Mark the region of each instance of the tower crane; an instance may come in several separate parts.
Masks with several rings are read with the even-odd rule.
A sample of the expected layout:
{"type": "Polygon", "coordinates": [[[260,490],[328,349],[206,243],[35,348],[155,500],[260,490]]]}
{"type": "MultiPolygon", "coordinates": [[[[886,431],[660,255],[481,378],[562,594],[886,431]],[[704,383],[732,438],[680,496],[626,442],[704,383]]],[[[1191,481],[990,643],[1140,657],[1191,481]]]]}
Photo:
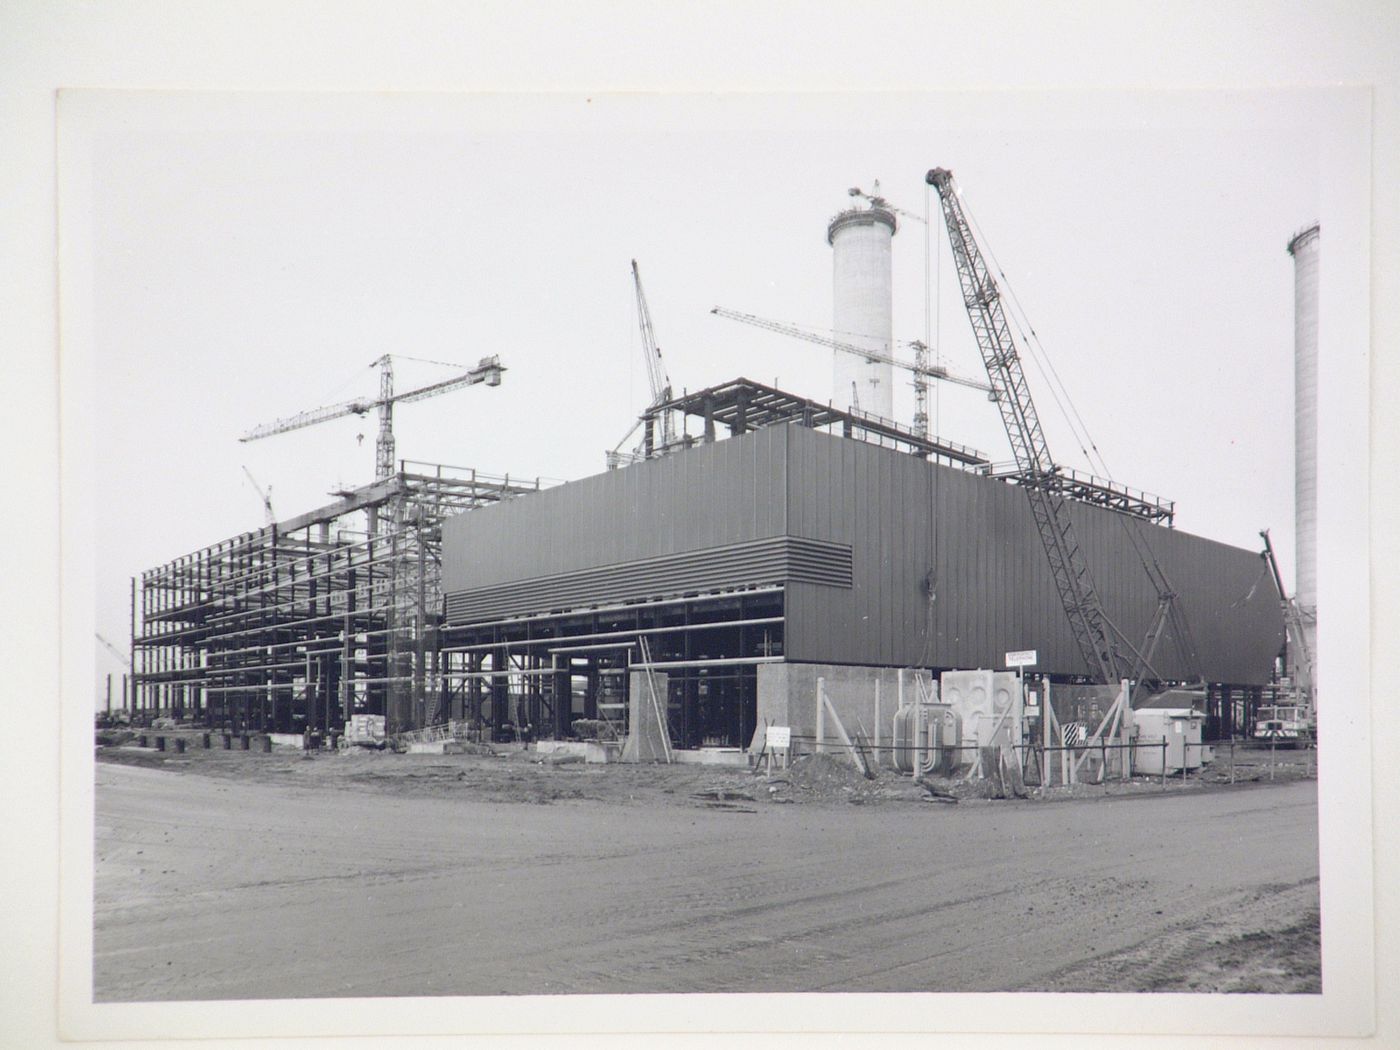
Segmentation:
{"type": "Polygon", "coordinates": [[[376,446],[376,481],[384,480],[394,475],[395,447],[392,425],[393,408],[395,404],[417,401],[483,382],[492,387],[499,385],[505,368],[497,356],[483,357],[474,368],[460,375],[398,394],[394,393],[391,355],[385,354],[370,364],[380,368],[380,390],[378,398],[362,398],[310,410],[256,427],[239,437],[241,442],[248,442],[353,414],[362,416],[373,410],[378,409],[379,431],[376,446]]]}
{"type": "MultiPolygon", "coordinates": [[[[631,265],[638,315],[638,323],[651,396],[648,411],[671,400],[672,387],[655,334],[649,309],[642,285],[637,261],[633,258],[631,265]]],[[[661,412],[659,416],[660,430],[659,438],[661,450],[669,449],[676,441],[674,421],[670,412],[661,412]]],[[[614,468],[623,460],[624,454],[620,452],[621,447],[636,430],[645,412],[612,451],[607,452],[608,467],[614,468]]],[[[630,458],[643,458],[648,454],[644,447],[640,447],[630,458]]]]}
{"type": "Polygon", "coordinates": [[[1106,614],[1065,505],[1058,469],[1051,456],[1004,309],[1000,290],[983,257],[961,203],[951,171],[937,167],[927,173],[926,180],[938,193],[965,305],[1010,443],[1024,490],[1072,633],[1087,665],[1102,683],[1112,684],[1127,676],[1140,685],[1147,679],[1161,680],[1150,662],[1169,620],[1174,625],[1176,641],[1189,672],[1196,678],[1196,651],[1167,575],[1130,526],[1128,532],[1158,593],[1158,607],[1141,648],[1134,648],[1106,614]]]}
{"type": "Polygon", "coordinates": [[[275,523],[275,516],[270,496],[270,486],[265,490],[260,486],[247,467],[243,464],[242,469],[255,490],[262,499],[265,512],[265,524],[269,526],[275,523]]]}
{"type": "Polygon", "coordinates": [[[893,205],[884,197],[879,194],[880,186],[878,178],[873,184],[874,193],[867,193],[859,187],[852,187],[847,191],[849,196],[866,200],[875,207],[891,212],[920,223],[927,225],[927,220],[923,217],[893,205]]]}
{"type": "Polygon", "coordinates": [[[939,366],[929,366],[924,355],[927,349],[923,343],[912,341],[905,344],[914,348],[918,357],[912,363],[893,356],[845,342],[796,326],[717,306],[710,311],[715,315],[862,357],[869,361],[886,363],[910,371],[914,378],[916,397],[915,429],[924,436],[928,436],[925,389],[928,379],[943,381],[979,390],[993,397],[993,388],[983,381],[959,375],[939,366]]]}

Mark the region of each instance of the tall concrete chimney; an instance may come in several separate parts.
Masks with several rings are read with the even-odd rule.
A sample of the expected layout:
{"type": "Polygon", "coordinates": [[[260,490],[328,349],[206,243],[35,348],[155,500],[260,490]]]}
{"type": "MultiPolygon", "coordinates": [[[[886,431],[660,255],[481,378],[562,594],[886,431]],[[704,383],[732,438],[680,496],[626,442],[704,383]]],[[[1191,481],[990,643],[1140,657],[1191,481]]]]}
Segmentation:
{"type": "MultiPolygon", "coordinates": [[[[843,210],[828,224],[827,239],[833,250],[834,274],[834,337],[839,340],[889,356],[892,350],[892,239],[897,227],[894,214],[878,206],[843,210]]],[[[893,369],[889,363],[870,361],[839,349],[834,352],[833,404],[840,408],[857,407],[864,412],[893,419],[893,369]]]]}
{"type": "Polygon", "coordinates": [[[1305,634],[1316,674],[1316,578],[1317,478],[1317,373],[1319,224],[1313,224],[1293,237],[1286,248],[1294,260],[1295,274],[1295,489],[1296,571],[1294,599],[1302,616],[1305,634]]]}

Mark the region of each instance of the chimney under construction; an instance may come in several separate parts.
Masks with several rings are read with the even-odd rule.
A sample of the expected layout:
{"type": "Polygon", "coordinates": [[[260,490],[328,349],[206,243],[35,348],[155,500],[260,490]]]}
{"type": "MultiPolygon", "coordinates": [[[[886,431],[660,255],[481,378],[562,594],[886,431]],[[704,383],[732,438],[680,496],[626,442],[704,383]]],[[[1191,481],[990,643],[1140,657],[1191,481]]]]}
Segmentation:
{"type": "MultiPolygon", "coordinates": [[[[827,239],[833,250],[834,274],[834,335],[838,340],[890,356],[892,349],[892,239],[897,227],[895,214],[876,205],[846,209],[835,216],[828,225],[827,239]]],[[[872,361],[838,349],[834,353],[834,375],[833,404],[841,408],[853,408],[889,419],[893,418],[893,373],[889,362],[872,361]]]]}
{"type": "Polygon", "coordinates": [[[1286,248],[1295,261],[1295,539],[1296,557],[1294,600],[1300,613],[1314,676],[1316,671],[1316,540],[1317,518],[1317,409],[1318,261],[1320,226],[1315,223],[1294,236],[1286,248]]]}

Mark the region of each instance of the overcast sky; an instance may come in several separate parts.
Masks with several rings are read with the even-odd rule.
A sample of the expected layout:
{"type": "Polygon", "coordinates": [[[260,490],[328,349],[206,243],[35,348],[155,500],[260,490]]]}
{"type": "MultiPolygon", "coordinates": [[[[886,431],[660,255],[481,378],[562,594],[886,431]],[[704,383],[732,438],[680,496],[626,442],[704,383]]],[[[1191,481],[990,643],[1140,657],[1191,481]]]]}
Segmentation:
{"type": "MultiPolygon", "coordinates": [[[[325,504],[332,489],[373,479],[376,419],[354,417],[244,445],[236,438],[256,423],[378,390],[372,360],[387,352],[465,364],[496,353],[508,369],[500,388],[473,387],[395,411],[399,457],[571,480],[596,472],[648,399],[628,261],[637,258],[673,385],[695,389],[742,375],[824,400],[831,396],[831,356],[820,348],[710,316],[714,304],[806,325],[831,325],[832,263],[824,227],[858,184],[919,215],[925,211],[927,168],[947,166],[1116,480],[1177,500],[1179,529],[1256,550],[1267,526],[1293,580],[1293,270],[1285,243],[1319,216],[1319,162],[1302,92],[1127,94],[751,96],[69,95],[60,104],[65,350],[91,361],[95,392],[64,407],[89,423],[97,521],[97,630],[125,647],[129,578],[143,569],[262,524],[262,505],[241,467],[269,488],[279,518],[325,504]]],[[[949,367],[976,376],[982,368],[960,299],[935,200],[935,341],[949,367]]],[[[997,413],[982,395],[951,385],[938,394],[937,432],[1002,460],[1011,456],[997,413]]],[[[922,338],[925,325],[924,228],[907,219],[894,239],[895,338],[922,338]]],[[[1056,459],[1088,469],[1035,365],[1027,368],[1056,459]]],[[[403,361],[396,366],[399,390],[445,377],[449,369],[403,361]]],[[[912,417],[912,390],[897,386],[895,415],[912,417]]],[[[120,668],[100,653],[98,674],[120,668]]]]}

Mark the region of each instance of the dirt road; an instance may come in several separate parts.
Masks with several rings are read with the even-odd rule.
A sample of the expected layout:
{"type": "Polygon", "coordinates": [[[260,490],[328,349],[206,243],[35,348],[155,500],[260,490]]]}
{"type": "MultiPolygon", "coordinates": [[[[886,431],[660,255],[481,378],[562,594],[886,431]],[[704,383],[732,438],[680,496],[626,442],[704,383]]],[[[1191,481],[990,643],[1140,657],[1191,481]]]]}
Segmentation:
{"type": "MultiPolygon", "coordinates": [[[[94,981],[97,1001],[599,992],[1132,990],[1317,991],[1317,807],[1311,781],[1069,801],[940,805],[910,800],[860,806],[837,802],[719,808],[693,797],[694,771],[554,770],[551,782],[614,785],[615,801],[600,801],[587,790],[532,796],[539,803],[483,801],[477,791],[416,791],[410,777],[387,790],[323,758],[315,762],[267,764],[258,779],[219,774],[235,767],[210,763],[203,773],[98,763],[94,981]]],[[[391,783],[394,769],[436,770],[454,785],[477,775],[469,757],[422,763],[394,755],[364,768],[391,783]]],[[[534,773],[505,768],[524,798],[534,773]]]]}

